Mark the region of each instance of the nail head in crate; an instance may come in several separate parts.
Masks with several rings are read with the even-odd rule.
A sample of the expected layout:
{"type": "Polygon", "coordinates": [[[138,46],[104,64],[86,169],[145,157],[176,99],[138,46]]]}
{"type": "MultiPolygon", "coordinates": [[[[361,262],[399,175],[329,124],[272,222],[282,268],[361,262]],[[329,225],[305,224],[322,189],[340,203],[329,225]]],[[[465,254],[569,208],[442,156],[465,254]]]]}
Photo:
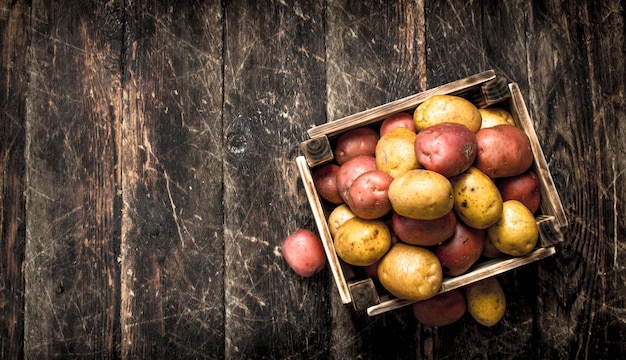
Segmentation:
{"type": "Polygon", "coordinates": [[[384,119],[399,112],[412,112],[423,102],[435,95],[453,95],[462,97],[470,101],[478,108],[484,108],[492,106],[503,107],[509,110],[517,126],[523,130],[529,138],[533,155],[532,170],[538,175],[541,200],[540,208],[536,213],[536,221],[539,231],[539,240],[536,247],[527,255],[518,257],[506,257],[480,261],[462,275],[444,278],[439,293],[449,291],[508,271],[543,259],[556,253],[556,246],[563,241],[562,229],[567,226],[567,220],[531,119],[518,85],[497,74],[492,69],[435,88],[360,112],[334,121],[313,127],[308,130],[309,139],[301,143],[303,154],[296,159],[297,165],[320,237],[323,243],[329,266],[343,304],[350,304],[358,311],[366,310],[368,315],[373,316],[411,304],[415,301],[396,298],[377,285],[374,280],[343,261],[337,256],[327,220],[334,205],[328,203],[319,196],[315,187],[312,175],[315,168],[335,160],[331,143],[347,131],[358,128],[379,126],[384,119]]]}

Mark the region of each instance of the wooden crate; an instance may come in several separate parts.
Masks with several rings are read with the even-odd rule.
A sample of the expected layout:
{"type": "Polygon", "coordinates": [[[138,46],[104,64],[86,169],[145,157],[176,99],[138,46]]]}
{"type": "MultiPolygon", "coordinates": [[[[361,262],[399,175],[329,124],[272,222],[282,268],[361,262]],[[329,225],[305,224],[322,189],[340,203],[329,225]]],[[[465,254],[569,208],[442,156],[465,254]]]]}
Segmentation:
{"type": "Polygon", "coordinates": [[[433,95],[446,94],[464,97],[480,108],[496,105],[510,111],[518,127],[522,128],[529,137],[534,156],[533,169],[540,180],[541,206],[536,219],[540,232],[540,239],[536,247],[530,254],[520,257],[511,257],[487,260],[475,264],[467,273],[454,277],[445,277],[439,292],[444,292],[538,261],[556,253],[555,245],[563,241],[561,229],[567,226],[567,220],[531,119],[518,86],[495,74],[493,69],[450,83],[309,129],[309,139],[301,144],[303,155],[296,158],[298,168],[326,254],[329,266],[343,303],[352,305],[356,311],[366,310],[371,317],[415,302],[396,298],[382,289],[360,269],[344,263],[336,254],[327,222],[327,218],[334,206],[319,197],[313,182],[312,174],[315,168],[332,161],[334,157],[331,145],[335,139],[348,130],[365,126],[377,127],[386,117],[399,112],[413,112],[417,106],[433,95]]]}

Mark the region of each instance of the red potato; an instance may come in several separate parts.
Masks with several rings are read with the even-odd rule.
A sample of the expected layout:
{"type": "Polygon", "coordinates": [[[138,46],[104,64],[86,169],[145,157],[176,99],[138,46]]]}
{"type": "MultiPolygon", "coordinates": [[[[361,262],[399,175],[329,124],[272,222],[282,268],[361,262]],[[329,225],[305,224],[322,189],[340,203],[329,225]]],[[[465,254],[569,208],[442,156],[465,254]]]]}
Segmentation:
{"type": "Polygon", "coordinates": [[[430,126],[418,133],[415,139],[415,150],[418,162],[426,169],[438,172],[446,177],[451,177],[460,174],[469,168],[475,160],[477,151],[477,142],[475,134],[464,125],[457,123],[445,122],[430,126]]]}
{"type": "Polygon", "coordinates": [[[326,262],[326,258],[323,246],[320,239],[311,231],[304,229],[298,229],[282,241],[281,250],[284,258],[289,266],[293,269],[295,273],[303,277],[310,277],[322,270],[326,262]]]}
{"type": "Polygon", "coordinates": [[[343,200],[339,194],[337,187],[337,174],[339,171],[339,165],[333,163],[329,163],[315,169],[313,173],[313,178],[314,184],[320,196],[330,202],[337,205],[343,203],[343,200]]]}
{"type": "Polygon", "coordinates": [[[414,132],[417,132],[413,118],[412,114],[404,112],[400,112],[392,115],[387,118],[382,122],[380,130],[380,137],[384,136],[387,133],[394,129],[399,127],[403,127],[408,129],[414,132]]]}
{"type": "Polygon", "coordinates": [[[347,131],[339,137],[335,145],[334,153],[337,163],[341,165],[353,158],[362,155],[374,156],[376,145],[380,137],[378,132],[370,128],[364,127],[347,131]]]}
{"type": "Polygon", "coordinates": [[[376,219],[381,217],[388,213],[391,209],[391,203],[387,194],[389,186],[393,180],[391,176],[385,172],[380,170],[373,170],[364,173],[357,177],[349,189],[349,197],[351,201],[350,207],[354,214],[364,219],[376,219]]]}
{"type": "Polygon", "coordinates": [[[392,223],[391,227],[401,241],[409,244],[423,246],[432,246],[437,245],[443,242],[453,235],[455,231],[457,220],[453,211],[450,211],[449,213],[437,219],[431,220],[421,220],[409,218],[395,213],[392,216],[392,223]]]}
{"type": "Polygon", "coordinates": [[[541,201],[540,188],[539,180],[536,174],[533,170],[529,170],[524,173],[516,176],[501,178],[496,181],[496,185],[502,196],[503,201],[512,200],[518,200],[534,213],[539,209],[541,201]]]}
{"type": "Polygon", "coordinates": [[[377,169],[375,157],[366,155],[362,155],[354,158],[341,165],[337,175],[337,187],[339,194],[346,204],[351,207],[352,203],[349,194],[350,188],[357,177],[364,173],[375,170],[377,169]]]}
{"type": "Polygon", "coordinates": [[[488,128],[480,129],[476,134],[478,149],[474,166],[493,179],[497,178],[515,176],[523,173],[529,169],[533,160],[533,154],[528,136],[519,128],[515,126],[506,124],[502,124],[488,128]]]}
{"type": "Polygon", "coordinates": [[[457,289],[452,290],[439,294],[429,299],[417,302],[413,304],[413,313],[416,319],[421,323],[427,326],[444,326],[449,325],[461,319],[465,314],[467,309],[465,295],[461,290],[457,289]]]}
{"type": "Polygon", "coordinates": [[[457,276],[467,272],[472,265],[479,259],[483,251],[486,237],[486,230],[482,229],[475,229],[470,227],[459,221],[456,226],[453,236],[435,248],[434,252],[441,262],[444,274],[453,276],[457,276]]]}

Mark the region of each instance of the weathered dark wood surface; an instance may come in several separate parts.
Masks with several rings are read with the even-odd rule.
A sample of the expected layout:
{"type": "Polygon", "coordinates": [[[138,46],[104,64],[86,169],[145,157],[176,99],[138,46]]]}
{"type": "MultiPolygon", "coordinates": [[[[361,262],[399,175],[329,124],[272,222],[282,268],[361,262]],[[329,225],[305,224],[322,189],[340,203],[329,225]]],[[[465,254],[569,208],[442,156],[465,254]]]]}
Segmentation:
{"type": "Polygon", "coordinates": [[[589,2],[461,1],[292,1],[286,2],[216,1],[15,1],[0,1],[0,233],[0,358],[364,358],[496,358],[613,359],[626,357],[626,301],[624,191],[626,167],[624,1],[611,0],[589,2]],[[300,227],[315,229],[294,161],[307,128],[491,68],[520,84],[570,222],[565,241],[554,257],[501,276],[509,303],[504,320],[493,328],[482,327],[468,317],[447,328],[428,328],[417,323],[407,308],[371,318],[342,306],[328,269],[309,279],[298,278],[285,264],[278,248],[283,237],[300,227]]]}

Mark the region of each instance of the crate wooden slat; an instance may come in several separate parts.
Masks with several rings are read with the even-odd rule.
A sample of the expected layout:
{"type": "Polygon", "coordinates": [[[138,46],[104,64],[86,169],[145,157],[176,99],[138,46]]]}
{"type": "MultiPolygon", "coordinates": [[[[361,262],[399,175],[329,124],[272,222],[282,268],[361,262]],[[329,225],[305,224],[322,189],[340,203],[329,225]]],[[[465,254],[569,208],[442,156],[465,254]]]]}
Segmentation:
{"type": "Polygon", "coordinates": [[[297,166],[301,176],[307,196],[309,202],[311,206],[314,219],[316,223],[319,235],[323,245],[327,259],[342,301],[345,305],[351,302],[352,298],[337,255],[335,251],[333,241],[324,212],[323,207],[314,184],[313,179],[306,160],[304,156],[300,156],[296,158],[297,166]]]}

